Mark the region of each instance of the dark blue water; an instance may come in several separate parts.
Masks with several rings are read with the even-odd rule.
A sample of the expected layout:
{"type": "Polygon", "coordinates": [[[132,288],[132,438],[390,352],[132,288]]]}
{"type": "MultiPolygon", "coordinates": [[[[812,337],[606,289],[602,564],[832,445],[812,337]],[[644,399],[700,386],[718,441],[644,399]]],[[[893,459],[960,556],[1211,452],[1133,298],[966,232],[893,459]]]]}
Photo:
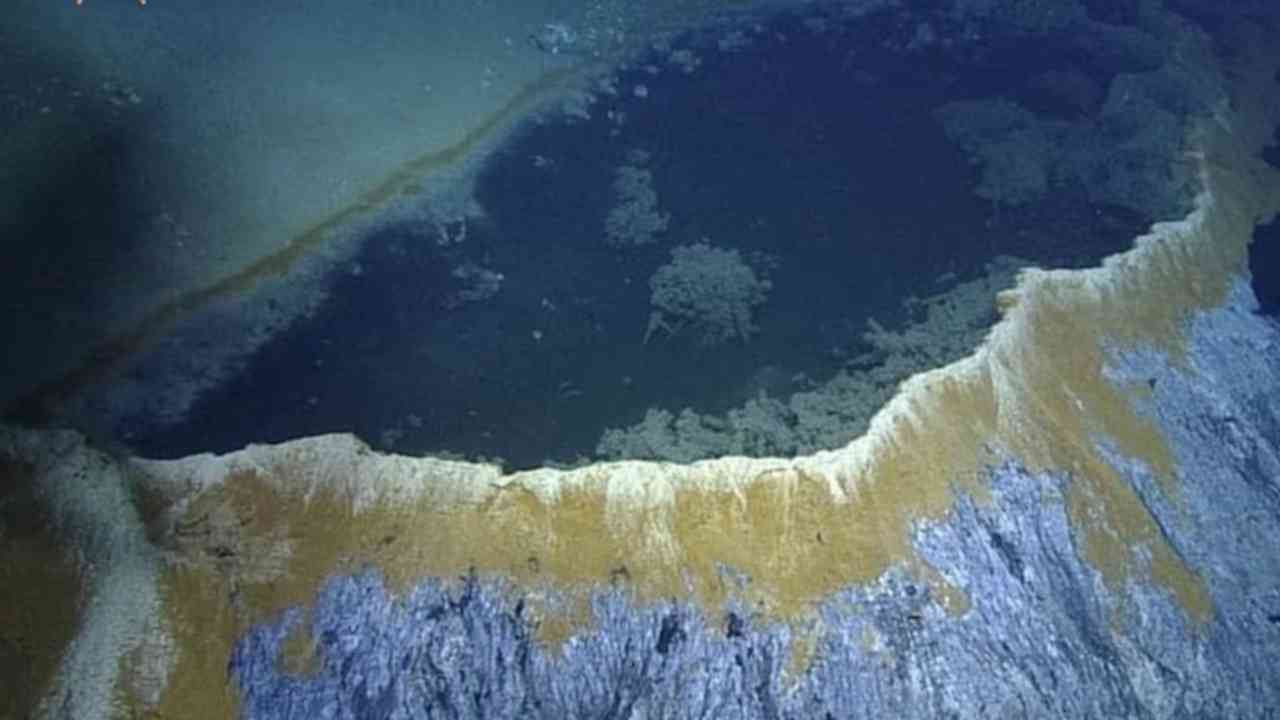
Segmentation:
{"type": "MultiPolygon", "coordinates": [[[[1258,227],[1249,254],[1249,266],[1252,277],[1252,288],[1259,300],[1261,312],[1280,319],[1280,220],[1274,220],[1269,223],[1258,227]]],[[[1274,144],[1264,152],[1264,158],[1272,167],[1280,168],[1280,133],[1277,133],[1274,144]]]]}
{"type": "Polygon", "coordinates": [[[875,26],[858,35],[811,37],[784,21],[748,52],[701,52],[702,67],[690,76],[668,67],[656,76],[640,69],[622,74],[619,97],[597,105],[589,122],[533,122],[489,162],[477,188],[487,219],[470,223],[465,243],[441,248],[430,226],[387,227],[366,240],[356,274],[344,269],[326,306],[272,340],[239,377],[201,400],[183,426],[147,433],[133,443],[145,455],[174,455],[335,431],[353,431],[376,446],[412,453],[441,452],[504,458],[512,467],[589,456],[604,428],[631,425],[651,406],[722,413],[763,389],[782,394],[794,374],[825,381],[855,352],[868,316],[893,324],[904,296],[934,292],[937,275],[973,272],[994,254],[1013,253],[1056,264],[1081,263],[1124,247],[1142,222],[1063,193],[1036,207],[995,215],[970,193],[975,171],[944,136],[931,111],[946,101],[989,94],[1042,67],[1043,52],[1024,63],[1008,62],[1016,47],[963,63],[906,62],[878,48],[875,26]],[[767,267],[773,291],[755,317],[760,332],[749,342],[706,347],[679,335],[643,341],[650,311],[648,278],[670,258],[670,247],[706,239],[767,267]],[[650,246],[619,249],[605,245],[603,228],[614,170],[635,148],[647,152],[660,202],[672,221],[662,240],[650,246]],[[454,307],[448,302],[461,285],[450,271],[467,264],[503,275],[501,289],[491,298],[454,307]],[[627,114],[621,126],[605,117],[608,108],[627,114]]]}

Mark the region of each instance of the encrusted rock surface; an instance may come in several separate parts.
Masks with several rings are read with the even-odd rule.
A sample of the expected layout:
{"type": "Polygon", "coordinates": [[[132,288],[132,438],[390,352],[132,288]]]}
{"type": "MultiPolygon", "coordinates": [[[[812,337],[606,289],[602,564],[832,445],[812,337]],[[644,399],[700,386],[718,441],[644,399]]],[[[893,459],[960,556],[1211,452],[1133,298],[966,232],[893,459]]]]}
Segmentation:
{"type": "Polygon", "coordinates": [[[960,617],[949,616],[922,585],[895,568],[869,587],[842,590],[819,604],[808,666],[796,673],[792,626],[753,622],[741,609],[710,618],[683,601],[632,606],[624,590],[601,590],[591,601],[592,626],[551,654],[537,641],[522,602],[509,599],[503,588],[473,578],[449,591],[435,581],[418,585],[398,603],[376,573],[336,577],[320,591],[309,622],[301,609],[259,626],[238,643],[231,664],[232,676],[242,685],[249,718],[282,718],[314,713],[327,717],[617,717],[707,718],[998,717],[1267,718],[1280,711],[1280,685],[1274,681],[1280,648],[1280,411],[1280,326],[1253,313],[1250,293],[1240,284],[1226,307],[1196,317],[1187,365],[1179,369],[1158,355],[1129,353],[1114,363],[1117,377],[1153,382],[1156,388],[1145,409],[1170,437],[1187,481],[1175,502],[1163,502],[1146,469],[1132,464],[1123,473],[1148,498],[1169,541],[1205,575],[1216,610],[1205,625],[1187,617],[1170,595],[1138,583],[1112,589],[1082,558],[1065,506],[1069,472],[1032,473],[1010,461],[992,469],[988,501],[961,498],[945,520],[920,527],[913,538],[919,555],[968,595],[973,605],[960,617]],[[290,674],[278,664],[284,636],[306,621],[324,659],[313,674],[290,674]]]}

